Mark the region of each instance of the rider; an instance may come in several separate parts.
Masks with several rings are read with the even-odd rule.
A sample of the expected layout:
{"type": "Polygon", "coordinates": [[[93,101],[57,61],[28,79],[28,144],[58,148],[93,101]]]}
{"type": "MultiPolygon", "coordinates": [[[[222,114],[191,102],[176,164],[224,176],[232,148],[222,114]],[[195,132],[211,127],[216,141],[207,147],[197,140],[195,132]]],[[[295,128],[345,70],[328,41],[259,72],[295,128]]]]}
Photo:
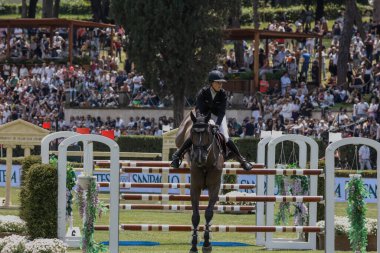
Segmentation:
{"type": "MultiPolygon", "coordinates": [[[[231,152],[235,155],[237,159],[241,164],[244,170],[251,170],[252,166],[240,153],[237,147],[234,143],[229,137],[227,124],[225,115],[227,103],[227,98],[226,91],[222,88],[222,84],[226,82],[223,75],[220,71],[214,70],[209,73],[209,86],[206,86],[201,89],[197,96],[196,103],[196,111],[199,111],[202,115],[207,115],[211,112],[211,117],[215,122],[215,131],[219,131],[225,138],[227,146],[231,152]]],[[[180,165],[180,161],[186,151],[191,147],[192,143],[189,137],[183,144],[180,149],[175,152],[172,157],[172,161],[171,166],[177,169],[180,165]]]]}

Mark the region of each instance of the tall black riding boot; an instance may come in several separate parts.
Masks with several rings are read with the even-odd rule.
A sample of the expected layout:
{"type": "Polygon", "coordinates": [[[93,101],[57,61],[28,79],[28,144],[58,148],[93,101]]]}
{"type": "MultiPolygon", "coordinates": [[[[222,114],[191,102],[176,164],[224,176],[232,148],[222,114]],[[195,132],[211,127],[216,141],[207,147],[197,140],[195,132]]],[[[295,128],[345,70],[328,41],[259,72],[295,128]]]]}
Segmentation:
{"type": "Polygon", "coordinates": [[[241,165],[243,168],[243,169],[248,171],[252,169],[252,165],[248,162],[246,160],[240,153],[237,147],[231,139],[230,138],[226,144],[227,146],[241,164],[241,165]]]}
{"type": "Polygon", "coordinates": [[[172,156],[172,161],[171,166],[174,168],[179,168],[182,162],[182,158],[185,152],[191,147],[192,143],[191,139],[189,137],[183,144],[180,148],[180,149],[175,152],[172,156]]]}

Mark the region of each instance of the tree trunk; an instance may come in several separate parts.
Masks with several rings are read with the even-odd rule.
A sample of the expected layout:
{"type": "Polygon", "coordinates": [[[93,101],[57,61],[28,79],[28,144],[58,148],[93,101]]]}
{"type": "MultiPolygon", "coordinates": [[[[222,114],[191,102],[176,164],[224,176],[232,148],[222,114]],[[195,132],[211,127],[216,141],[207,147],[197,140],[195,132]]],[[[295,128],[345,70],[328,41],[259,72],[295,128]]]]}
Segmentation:
{"type": "Polygon", "coordinates": [[[60,1],[61,0],[54,0],[53,16],[53,17],[57,18],[59,17],[60,1]]]}
{"type": "Polygon", "coordinates": [[[53,0],[43,0],[42,13],[42,17],[45,18],[51,18],[53,15],[53,0]]]}
{"type": "Polygon", "coordinates": [[[253,0],[253,21],[254,27],[255,29],[259,29],[260,24],[259,21],[259,11],[258,13],[259,7],[259,0],[253,0]]]}
{"type": "Polygon", "coordinates": [[[101,21],[106,22],[108,20],[109,12],[110,1],[108,0],[103,0],[102,3],[101,21]]]}
{"type": "Polygon", "coordinates": [[[186,89],[176,89],[174,95],[173,109],[174,123],[174,127],[177,128],[181,123],[184,117],[184,102],[185,94],[184,90],[186,89]]]}
{"type": "Polygon", "coordinates": [[[347,65],[349,58],[349,54],[351,39],[353,35],[353,28],[355,16],[351,14],[354,13],[356,9],[356,5],[355,0],[346,0],[346,9],[344,19],[344,25],[341,38],[340,36],[339,46],[338,63],[338,77],[337,84],[340,85],[345,84],[346,89],[348,86],[346,81],[347,73],[347,65]]]}
{"type": "Polygon", "coordinates": [[[36,14],[36,8],[38,0],[30,0],[29,5],[28,18],[35,18],[36,14]]]}
{"type": "Polygon", "coordinates": [[[373,15],[373,21],[376,23],[374,24],[380,25],[380,0],[373,0],[373,8],[374,6],[373,15]]]}
{"type": "Polygon", "coordinates": [[[26,0],[22,0],[22,4],[21,15],[22,18],[26,18],[27,16],[27,7],[26,0]]]}
{"type": "Polygon", "coordinates": [[[324,15],[324,0],[317,0],[316,10],[315,17],[316,20],[321,20],[321,19],[324,15]]]}
{"type": "MultiPolygon", "coordinates": [[[[231,27],[234,28],[240,28],[241,7],[241,1],[239,0],[235,0],[235,4],[234,2],[233,7],[231,10],[231,20],[232,18],[231,27]]],[[[244,53],[243,44],[241,40],[236,40],[238,41],[234,41],[234,48],[237,66],[240,68],[243,67],[244,63],[244,53]]]]}
{"type": "Polygon", "coordinates": [[[356,25],[361,38],[364,41],[366,38],[366,33],[363,26],[362,20],[362,16],[355,2],[354,4],[354,24],[356,25]]]}
{"type": "Polygon", "coordinates": [[[91,7],[93,15],[93,21],[98,22],[99,22],[101,18],[101,14],[102,10],[101,0],[91,0],[91,7]]]}

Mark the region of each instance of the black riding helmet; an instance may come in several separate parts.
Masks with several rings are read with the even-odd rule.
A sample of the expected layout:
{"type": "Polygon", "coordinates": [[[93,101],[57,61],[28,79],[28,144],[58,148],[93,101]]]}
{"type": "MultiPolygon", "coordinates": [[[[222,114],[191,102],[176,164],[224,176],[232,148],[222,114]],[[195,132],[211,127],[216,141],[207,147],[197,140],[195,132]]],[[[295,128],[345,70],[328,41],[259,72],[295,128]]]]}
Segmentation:
{"type": "Polygon", "coordinates": [[[214,70],[210,72],[208,77],[210,85],[213,82],[226,82],[226,80],[224,78],[224,74],[221,72],[217,70],[214,70]]]}

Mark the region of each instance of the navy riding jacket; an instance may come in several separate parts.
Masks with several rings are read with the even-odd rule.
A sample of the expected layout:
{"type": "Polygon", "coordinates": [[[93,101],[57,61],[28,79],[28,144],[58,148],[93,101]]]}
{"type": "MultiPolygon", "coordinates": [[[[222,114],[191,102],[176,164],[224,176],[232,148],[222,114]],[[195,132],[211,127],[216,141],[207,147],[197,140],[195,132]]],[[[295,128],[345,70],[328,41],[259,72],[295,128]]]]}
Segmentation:
{"type": "Polygon", "coordinates": [[[227,95],[225,90],[223,89],[216,93],[216,94],[213,100],[212,98],[212,94],[211,93],[210,86],[206,86],[201,89],[197,96],[196,103],[196,110],[198,110],[201,114],[206,115],[210,113],[211,113],[217,116],[217,119],[216,124],[220,126],[222,122],[225,115],[227,103],[227,95]]]}

